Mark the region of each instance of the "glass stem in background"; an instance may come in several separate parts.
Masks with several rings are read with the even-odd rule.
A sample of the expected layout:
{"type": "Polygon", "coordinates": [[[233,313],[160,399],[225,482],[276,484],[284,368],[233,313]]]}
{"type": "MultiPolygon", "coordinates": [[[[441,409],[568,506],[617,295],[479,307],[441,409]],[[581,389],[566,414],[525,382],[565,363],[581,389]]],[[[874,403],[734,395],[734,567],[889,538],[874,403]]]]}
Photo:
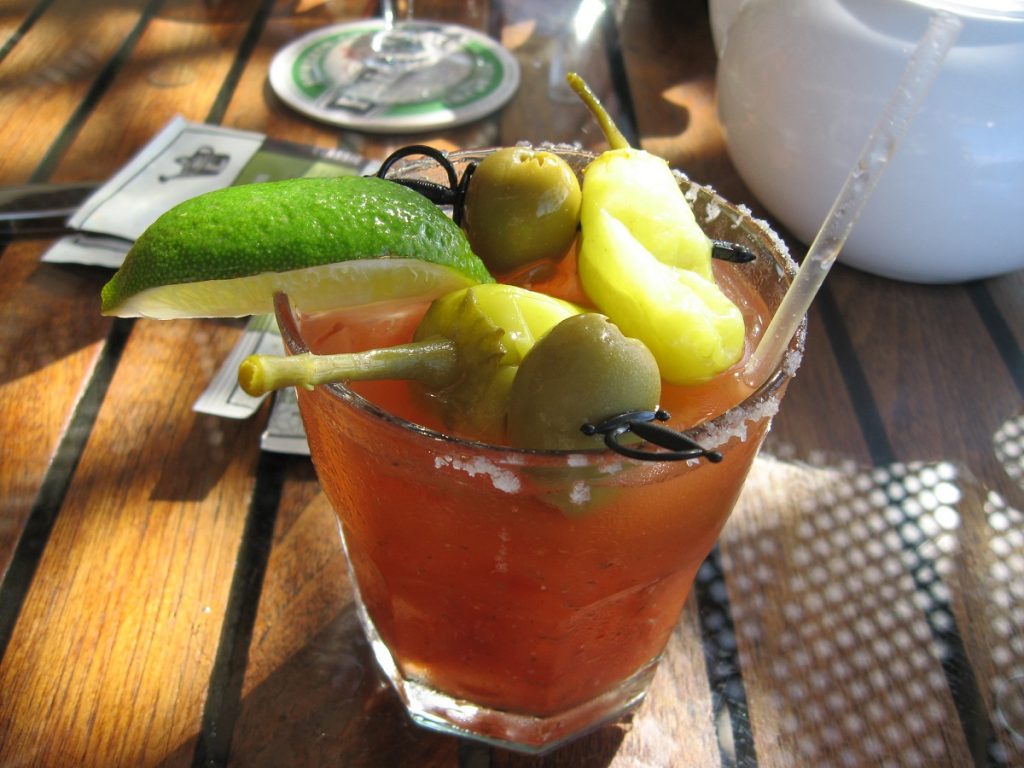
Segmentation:
{"type": "Polygon", "coordinates": [[[741,375],[748,386],[759,387],[778,366],[784,353],[879,180],[898,147],[963,26],[962,19],[947,12],[937,12],[931,16],[927,29],[918,43],[897,87],[894,91],[811,246],[797,275],[741,375]]]}
{"type": "Polygon", "coordinates": [[[380,7],[380,11],[384,24],[383,30],[387,32],[392,30],[396,24],[405,21],[410,21],[413,16],[413,12],[414,0],[381,0],[380,7]]]}

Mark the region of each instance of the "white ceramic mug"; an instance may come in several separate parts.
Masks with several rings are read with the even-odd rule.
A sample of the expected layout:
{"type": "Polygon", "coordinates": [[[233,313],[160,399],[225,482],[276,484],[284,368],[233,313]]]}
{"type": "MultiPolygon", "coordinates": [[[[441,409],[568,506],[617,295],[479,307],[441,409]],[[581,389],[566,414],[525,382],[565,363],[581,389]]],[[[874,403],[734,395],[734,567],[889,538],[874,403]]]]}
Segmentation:
{"type": "Polygon", "coordinates": [[[839,258],[841,262],[883,276],[915,282],[946,283],[987,277],[1024,268],[1024,2],[1015,0],[710,0],[711,21],[719,60],[717,82],[720,114],[731,158],[745,182],[765,207],[806,244],[813,239],[891,94],[932,12],[953,11],[964,19],[961,35],[839,258]]]}

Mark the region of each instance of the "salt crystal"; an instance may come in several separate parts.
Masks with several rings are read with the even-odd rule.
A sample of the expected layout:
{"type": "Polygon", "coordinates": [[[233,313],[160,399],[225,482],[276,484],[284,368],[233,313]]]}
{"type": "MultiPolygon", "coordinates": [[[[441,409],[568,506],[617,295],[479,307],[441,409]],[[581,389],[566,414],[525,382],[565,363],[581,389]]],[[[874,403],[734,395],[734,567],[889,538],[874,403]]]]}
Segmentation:
{"type": "Polygon", "coordinates": [[[465,472],[469,476],[485,475],[490,477],[493,487],[506,493],[516,493],[520,491],[521,485],[519,478],[512,472],[500,467],[483,457],[475,457],[469,460],[450,456],[437,456],[435,460],[435,468],[438,469],[448,466],[456,470],[465,472]]]}

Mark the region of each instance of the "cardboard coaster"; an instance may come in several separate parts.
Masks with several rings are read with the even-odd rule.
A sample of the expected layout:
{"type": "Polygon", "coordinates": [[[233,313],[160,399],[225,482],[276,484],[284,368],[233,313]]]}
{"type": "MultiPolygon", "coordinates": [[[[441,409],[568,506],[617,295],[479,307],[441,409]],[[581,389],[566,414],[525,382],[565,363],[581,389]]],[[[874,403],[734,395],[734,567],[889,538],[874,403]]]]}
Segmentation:
{"type": "Polygon", "coordinates": [[[497,110],[511,98],[519,83],[519,64],[506,48],[475,30],[452,24],[415,21],[400,24],[397,36],[384,39],[380,19],[324,27],[294,41],[276,54],[269,72],[270,85],[277,95],[294,109],[323,122],[365,131],[391,133],[431,130],[470,122],[497,110]],[[413,39],[421,34],[427,49],[413,39]]]}

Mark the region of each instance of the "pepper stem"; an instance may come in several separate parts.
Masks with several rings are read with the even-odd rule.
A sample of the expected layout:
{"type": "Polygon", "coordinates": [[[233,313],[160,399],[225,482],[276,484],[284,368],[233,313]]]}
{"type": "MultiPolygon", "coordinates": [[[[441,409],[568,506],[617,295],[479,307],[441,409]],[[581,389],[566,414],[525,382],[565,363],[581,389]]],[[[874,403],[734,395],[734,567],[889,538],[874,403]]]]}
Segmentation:
{"type": "Polygon", "coordinates": [[[260,354],[248,356],[239,366],[238,381],[243,390],[252,396],[259,397],[272,391],[290,386],[299,386],[310,390],[317,384],[359,380],[401,379],[418,381],[431,388],[440,388],[453,381],[457,374],[457,355],[454,341],[442,337],[402,345],[360,352],[322,355],[307,352],[291,356],[264,355],[260,354]]]}
{"type": "Polygon", "coordinates": [[[574,92],[578,95],[594,116],[602,130],[612,150],[629,149],[631,145],[615,124],[606,110],[584,79],[574,72],[569,72],[566,77],[567,81],[574,92]]]}

